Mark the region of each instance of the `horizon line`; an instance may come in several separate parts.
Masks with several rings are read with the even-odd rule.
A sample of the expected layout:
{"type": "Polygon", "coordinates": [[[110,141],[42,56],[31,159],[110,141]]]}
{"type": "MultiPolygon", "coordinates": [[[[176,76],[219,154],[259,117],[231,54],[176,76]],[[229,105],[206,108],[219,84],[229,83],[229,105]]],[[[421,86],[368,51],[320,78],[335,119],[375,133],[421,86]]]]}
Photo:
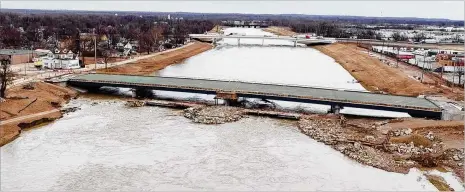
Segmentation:
{"type": "Polygon", "coordinates": [[[332,16],[336,17],[340,16],[345,17],[360,17],[371,18],[369,17],[378,18],[399,18],[397,19],[406,18],[422,19],[436,20],[459,21],[465,21],[465,20],[459,20],[444,18],[430,18],[418,17],[396,16],[370,16],[348,15],[318,15],[295,13],[241,13],[237,13],[231,12],[227,13],[209,12],[192,12],[176,11],[172,12],[160,11],[148,11],[126,10],[91,10],[75,9],[77,10],[69,9],[41,9],[19,8],[1,8],[0,13],[4,11],[1,10],[29,10],[52,11],[77,11],[100,12],[130,12],[153,13],[184,13],[207,14],[231,14],[254,15],[291,15],[314,16],[332,16]]]}

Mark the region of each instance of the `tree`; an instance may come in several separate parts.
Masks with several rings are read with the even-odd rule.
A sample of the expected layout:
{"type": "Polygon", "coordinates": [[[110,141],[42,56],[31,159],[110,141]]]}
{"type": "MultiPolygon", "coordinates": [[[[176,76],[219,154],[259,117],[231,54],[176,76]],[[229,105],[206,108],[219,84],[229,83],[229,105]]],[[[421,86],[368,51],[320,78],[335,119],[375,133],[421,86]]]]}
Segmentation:
{"type": "Polygon", "coordinates": [[[426,39],[426,37],[424,33],[418,33],[414,35],[413,40],[416,42],[420,42],[425,39],[426,39]]]}
{"type": "Polygon", "coordinates": [[[18,29],[11,27],[5,27],[0,31],[1,33],[1,39],[4,46],[9,47],[19,47],[21,43],[21,34],[18,30],[18,29]]]}
{"type": "Polygon", "coordinates": [[[9,56],[3,55],[1,55],[0,58],[0,98],[5,98],[6,96],[6,91],[7,85],[11,84],[13,80],[14,74],[13,76],[13,72],[10,67],[10,60],[9,56]]]}
{"type": "Polygon", "coordinates": [[[150,34],[153,40],[155,46],[159,45],[159,42],[164,39],[163,38],[162,32],[163,34],[163,29],[160,27],[152,27],[150,31],[150,34]]]}
{"type": "Polygon", "coordinates": [[[112,56],[117,52],[113,49],[101,49],[100,51],[103,58],[104,59],[105,69],[107,69],[107,64],[110,58],[114,57],[112,56]]]}
{"type": "Polygon", "coordinates": [[[151,33],[149,32],[151,31],[146,31],[148,32],[144,32],[141,36],[141,38],[139,42],[140,48],[142,48],[142,50],[146,51],[148,55],[150,53],[154,44],[155,43],[151,33]]]}
{"type": "Polygon", "coordinates": [[[408,39],[405,35],[398,33],[400,32],[396,32],[391,35],[391,36],[394,40],[395,41],[406,41],[408,39]]]}

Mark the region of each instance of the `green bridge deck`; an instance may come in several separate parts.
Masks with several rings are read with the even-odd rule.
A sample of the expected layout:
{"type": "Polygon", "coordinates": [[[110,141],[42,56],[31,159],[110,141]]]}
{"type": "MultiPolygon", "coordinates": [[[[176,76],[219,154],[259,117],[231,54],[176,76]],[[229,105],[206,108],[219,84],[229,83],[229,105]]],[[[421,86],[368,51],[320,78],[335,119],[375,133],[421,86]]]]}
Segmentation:
{"type": "Polygon", "coordinates": [[[148,88],[156,90],[162,90],[213,94],[217,92],[234,92],[241,97],[262,97],[272,99],[301,102],[310,101],[307,103],[325,104],[332,105],[333,103],[340,104],[340,106],[357,107],[371,109],[375,109],[404,112],[409,112],[396,109],[409,109],[422,111],[441,112],[440,108],[430,101],[424,98],[378,94],[366,92],[348,91],[331,89],[283,85],[279,85],[228,81],[197,79],[150,76],[113,75],[101,74],[86,74],[69,79],[68,83],[84,86],[103,86],[143,88],[148,88]],[[391,108],[395,110],[388,110],[391,108]]]}

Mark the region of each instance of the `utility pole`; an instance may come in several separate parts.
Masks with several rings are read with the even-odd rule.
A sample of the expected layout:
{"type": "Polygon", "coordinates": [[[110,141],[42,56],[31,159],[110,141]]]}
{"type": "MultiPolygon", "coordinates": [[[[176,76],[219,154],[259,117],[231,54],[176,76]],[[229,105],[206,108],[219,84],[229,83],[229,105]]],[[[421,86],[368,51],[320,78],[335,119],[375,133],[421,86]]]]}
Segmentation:
{"type": "Polygon", "coordinates": [[[97,66],[96,51],[96,39],[95,28],[93,29],[94,43],[94,56],[95,66],[95,70],[97,70],[97,66]]]}
{"type": "Polygon", "coordinates": [[[425,70],[424,67],[425,69],[425,56],[423,56],[423,63],[422,67],[423,65],[422,69],[421,82],[423,83],[424,74],[425,70]]]}
{"type": "Polygon", "coordinates": [[[383,62],[384,58],[384,44],[385,42],[383,38],[383,41],[381,53],[381,59],[383,62]]]}

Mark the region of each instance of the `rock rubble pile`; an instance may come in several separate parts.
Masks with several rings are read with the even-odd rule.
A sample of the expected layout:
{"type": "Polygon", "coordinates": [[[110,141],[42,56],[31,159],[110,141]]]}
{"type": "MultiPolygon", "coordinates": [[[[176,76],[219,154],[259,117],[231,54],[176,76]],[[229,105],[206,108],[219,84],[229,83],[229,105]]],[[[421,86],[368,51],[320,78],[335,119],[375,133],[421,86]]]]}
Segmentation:
{"type": "Polygon", "coordinates": [[[127,101],[125,105],[129,107],[141,107],[145,105],[145,102],[144,101],[134,100],[129,100],[131,101],[127,101]]]}
{"type": "Polygon", "coordinates": [[[244,117],[244,112],[239,108],[224,106],[199,106],[195,107],[192,107],[184,110],[184,117],[191,119],[193,122],[205,124],[220,124],[224,123],[237,121],[244,117]]]}

